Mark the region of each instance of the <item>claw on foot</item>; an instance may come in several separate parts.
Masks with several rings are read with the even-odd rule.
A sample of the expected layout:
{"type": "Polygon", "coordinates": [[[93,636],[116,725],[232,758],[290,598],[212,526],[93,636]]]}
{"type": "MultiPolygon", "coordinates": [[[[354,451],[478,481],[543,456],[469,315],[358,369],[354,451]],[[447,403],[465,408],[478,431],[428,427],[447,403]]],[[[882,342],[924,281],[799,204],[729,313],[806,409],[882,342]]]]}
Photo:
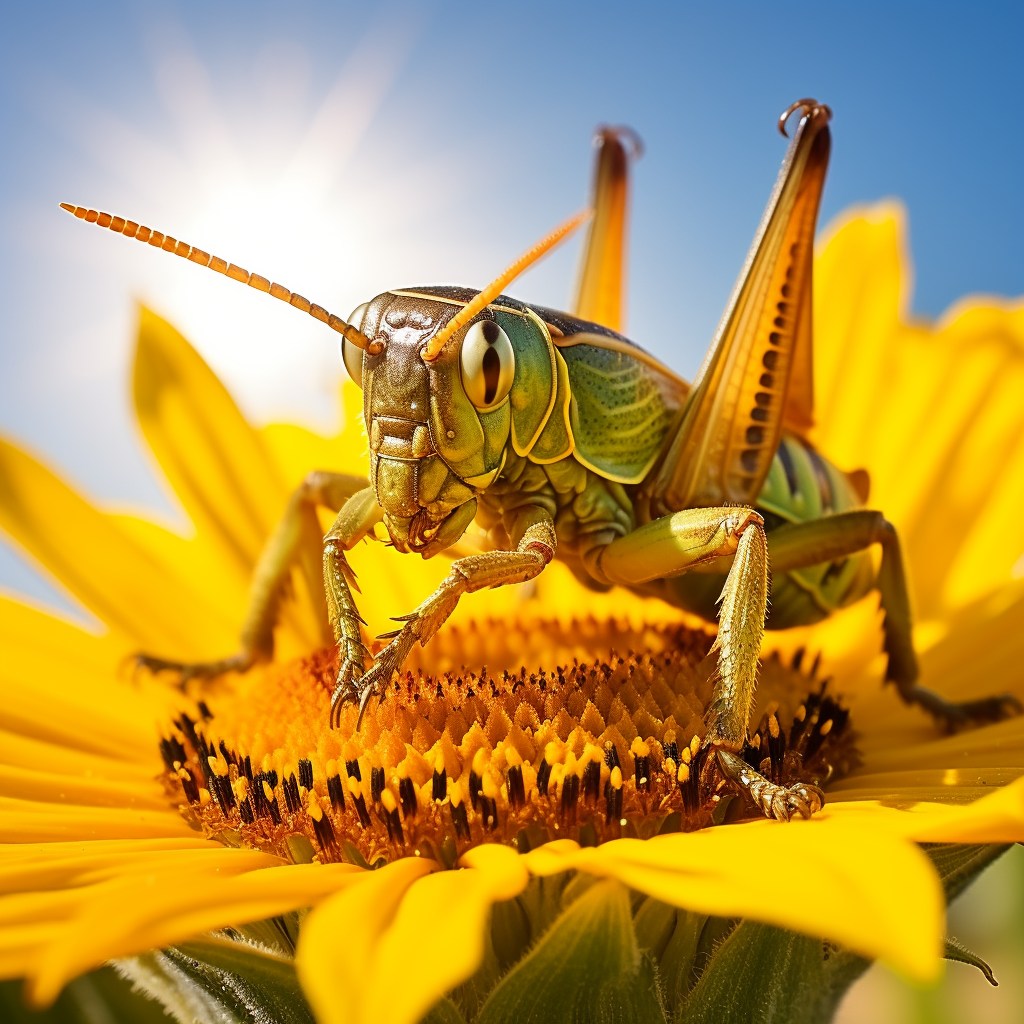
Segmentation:
{"type": "Polygon", "coordinates": [[[340,718],[342,710],[347,703],[360,702],[363,698],[364,686],[359,685],[368,678],[363,674],[362,664],[357,664],[353,659],[346,658],[342,663],[338,673],[336,686],[332,696],[330,714],[330,728],[337,728],[340,724],[340,718]]]}
{"type": "Polygon", "coordinates": [[[781,821],[790,821],[796,813],[807,820],[824,806],[824,795],[821,789],[811,784],[798,783],[788,787],[781,787],[762,779],[766,785],[759,787],[755,783],[747,790],[767,817],[773,817],[781,821]]]}
{"type": "Polygon", "coordinates": [[[408,623],[376,656],[370,669],[363,675],[360,668],[359,675],[346,674],[347,663],[343,665],[338,678],[338,683],[333,695],[330,720],[333,729],[339,726],[342,709],[346,703],[358,703],[359,713],[356,729],[360,728],[370,697],[375,694],[382,696],[395,671],[400,669],[417,638],[414,630],[408,623]]]}
{"type": "Polygon", "coordinates": [[[818,786],[808,783],[799,782],[787,787],[772,782],[750,767],[743,759],[733,752],[718,749],[719,763],[725,775],[745,792],[766,817],[788,822],[796,815],[808,819],[825,805],[824,793],[818,786]]]}

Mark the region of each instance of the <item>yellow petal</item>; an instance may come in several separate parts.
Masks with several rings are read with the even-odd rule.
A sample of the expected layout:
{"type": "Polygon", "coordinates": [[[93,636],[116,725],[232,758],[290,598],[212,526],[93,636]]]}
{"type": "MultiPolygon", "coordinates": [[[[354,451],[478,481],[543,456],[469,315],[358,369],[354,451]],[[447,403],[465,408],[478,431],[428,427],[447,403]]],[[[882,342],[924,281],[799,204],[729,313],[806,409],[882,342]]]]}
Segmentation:
{"type": "Polygon", "coordinates": [[[305,922],[297,956],[300,979],[321,1024],[355,1024],[387,1021],[391,1024],[416,1024],[445,993],[469,978],[484,959],[484,933],[492,903],[519,895],[529,879],[522,857],[509,848],[490,843],[472,850],[461,859],[462,869],[426,873],[432,865],[418,860],[400,861],[376,873],[361,884],[324,902],[305,922]],[[339,944],[334,937],[344,933],[346,942],[339,944]]]}
{"type": "Polygon", "coordinates": [[[191,837],[151,839],[128,839],[16,844],[0,845],[0,893],[20,893],[90,885],[131,874],[146,874],[154,871],[173,870],[184,876],[194,870],[226,870],[233,874],[279,865],[279,858],[254,850],[224,847],[213,841],[200,838],[193,833],[191,837]]]}
{"type": "Polygon", "coordinates": [[[362,392],[350,381],[346,380],[341,388],[340,403],[341,430],[335,437],[324,437],[294,424],[272,424],[263,428],[259,432],[289,489],[297,487],[312,468],[354,475],[365,475],[367,470],[366,452],[368,447],[364,426],[362,392]]]}
{"type": "Polygon", "coordinates": [[[1016,507],[1024,496],[1024,313],[1021,301],[966,300],[933,327],[909,323],[906,312],[910,273],[905,251],[904,213],[900,207],[887,203],[846,212],[838,226],[830,228],[815,263],[816,398],[819,423],[814,439],[841,467],[866,467],[872,479],[871,505],[882,509],[899,529],[921,620],[944,613],[1007,582],[1020,552],[1012,544],[992,545],[992,538],[1001,535],[1006,509],[1016,507]]]}
{"type": "Polygon", "coordinates": [[[957,805],[967,804],[982,798],[1020,778],[1021,768],[989,767],[967,767],[963,768],[945,768],[909,769],[861,775],[830,785],[828,795],[830,805],[856,801],[881,802],[889,806],[908,807],[918,801],[957,805]]]}
{"type": "Polygon", "coordinates": [[[283,510],[287,490],[256,431],[246,421],[221,382],[183,336],[158,315],[142,307],[134,370],[134,394],[136,410],[144,435],[190,518],[201,532],[214,535],[242,573],[249,574],[260,553],[262,545],[283,510]]]}
{"type": "Polygon", "coordinates": [[[368,1022],[387,1019],[395,1024],[415,1024],[444,994],[471,977],[484,958],[484,932],[493,902],[516,896],[529,881],[526,868],[511,861],[519,856],[507,848],[508,863],[488,862],[486,867],[437,872],[421,879],[409,888],[387,930],[381,936],[375,952],[364,1019],[368,1022]],[[395,964],[402,961],[406,957],[402,978],[387,986],[395,964]],[[422,948],[423,936],[428,936],[436,955],[422,948]],[[420,944],[420,955],[409,957],[407,952],[420,944]]]}
{"type": "Polygon", "coordinates": [[[493,900],[508,900],[518,895],[528,883],[529,874],[521,856],[511,848],[493,843],[486,843],[468,850],[459,860],[460,867],[472,869],[484,876],[493,900]]]}
{"type": "Polygon", "coordinates": [[[39,954],[39,950],[59,933],[59,926],[49,922],[39,922],[20,925],[14,925],[0,929],[0,979],[12,979],[24,977],[39,954]]]}
{"type": "Polygon", "coordinates": [[[152,779],[144,781],[123,782],[60,774],[0,765],[0,795],[28,800],[62,804],[66,803],[99,807],[138,808],[161,811],[167,810],[167,800],[161,786],[152,779]]]}
{"type": "Polygon", "coordinates": [[[29,991],[35,1005],[49,1005],[69,979],[107,960],[174,943],[212,929],[264,919],[309,905],[365,876],[364,870],[350,865],[290,865],[259,870],[225,878],[223,871],[159,872],[116,880],[96,888],[90,899],[50,943],[40,950],[30,977],[29,991]]]}
{"type": "Polygon", "coordinates": [[[48,654],[54,654],[62,665],[75,667],[76,672],[107,673],[128,651],[124,639],[107,632],[92,632],[48,609],[41,609],[23,601],[0,594],[0,638],[6,651],[11,644],[17,644],[26,651],[33,651],[45,659],[48,654]]]}
{"type": "Polygon", "coordinates": [[[52,804],[0,796],[0,843],[30,843],[54,840],[171,837],[195,835],[180,814],[169,809],[165,811],[111,807],[95,807],[52,804]]]}
{"type": "MultiPolygon", "coordinates": [[[[244,595],[262,547],[283,515],[289,495],[287,485],[260,436],[246,421],[222,384],[190,344],[167,322],[143,307],[141,311],[134,375],[134,394],[137,414],[143,433],[186,512],[205,541],[217,545],[221,571],[235,596],[244,595]]],[[[305,650],[320,645],[320,628],[313,607],[306,601],[299,605],[292,601],[282,610],[284,631],[297,630],[305,650]]],[[[204,581],[211,589],[228,584],[210,572],[204,581]]]]}
{"type": "Polygon", "coordinates": [[[101,512],[39,462],[7,441],[0,440],[0,527],[104,623],[144,648],[179,651],[186,655],[202,649],[214,630],[219,618],[215,608],[204,600],[201,585],[190,588],[164,574],[160,562],[132,540],[112,517],[101,512]]]}
{"type": "Polygon", "coordinates": [[[44,772],[52,772],[64,775],[86,776],[93,779],[141,783],[152,783],[154,777],[153,766],[154,759],[148,750],[145,764],[93,754],[0,729],[0,763],[14,767],[44,772]]]}
{"type": "Polygon", "coordinates": [[[900,809],[871,802],[839,802],[828,805],[822,813],[833,820],[842,821],[877,832],[884,831],[919,842],[958,843],[1003,843],[1024,842],[1024,777],[968,805],[952,805],[922,802],[900,809]]]}
{"type": "Polygon", "coordinates": [[[630,887],[671,904],[703,913],[748,918],[831,940],[864,955],[882,959],[918,980],[933,980],[939,972],[944,919],[944,900],[938,878],[926,855],[916,846],[882,829],[872,831],[833,818],[783,824],[767,821],[706,829],[695,833],[658,836],[650,841],[619,839],[595,848],[576,849],[574,844],[549,844],[525,855],[530,872],[545,875],[572,868],[619,879],[630,887]]]}
{"type": "Polygon", "coordinates": [[[140,761],[153,766],[156,734],[146,727],[164,716],[169,706],[167,689],[144,680],[132,685],[124,671],[122,679],[117,670],[131,650],[124,638],[117,639],[111,634],[96,636],[77,626],[29,606],[0,596],[0,688],[5,698],[0,704],[0,727],[68,751],[71,761],[75,750],[103,755],[117,761],[140,761]]]}
{"type": "Polygon", "coordinates": [[[419,942],[403,951],[399,961],[387,965],[383,978],[377,978],[376,952],[381,939],[393,921],[399,904],[411,885],[437,865],[420,858],[403,858],[367,875],[346,890],[325,901],[304,920],[296,956],[296,965],[300,981],[320,1024],[360,1024],[364,1021],[400,1023],[399,1019],[389,1016],[372,1018],[369,1014],[379,999],[387,999],[403,982],[404,971],[415,957],[444,956],[451,952],[434,944],[429,934],[418,936],[419,942]],[[370,991],[375,983],[384,985],[384,991],[376,994],[370,991]]]}

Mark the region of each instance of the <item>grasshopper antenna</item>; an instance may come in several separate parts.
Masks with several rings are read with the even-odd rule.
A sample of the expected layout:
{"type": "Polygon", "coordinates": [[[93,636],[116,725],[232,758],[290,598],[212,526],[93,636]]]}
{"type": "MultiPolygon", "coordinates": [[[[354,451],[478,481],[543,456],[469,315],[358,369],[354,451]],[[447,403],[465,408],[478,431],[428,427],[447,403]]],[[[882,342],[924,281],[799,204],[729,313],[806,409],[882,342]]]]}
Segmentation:
{"type": "Polygon", "coordinates": [[[372,342],[361,332],[341,318],[283,286],[255,273],[251,273],[234,264],[160,232],[123,218],[62,202],[60,207],[78,218],[177,255],[270,295],[314,317],[342,335],[353,345],[372,354],[379,352],[383,348],[379,342],[372,342]]]}
{"type": "Polygon", "coordinates": [[[429,362],[437,358],[447,341],[498,296],[506,286],[592,216],[593,211],[587,208],[568,219],[534,246],[523,254],[481,291],[429,340],[421,351],[422,358],[429,362]]]}

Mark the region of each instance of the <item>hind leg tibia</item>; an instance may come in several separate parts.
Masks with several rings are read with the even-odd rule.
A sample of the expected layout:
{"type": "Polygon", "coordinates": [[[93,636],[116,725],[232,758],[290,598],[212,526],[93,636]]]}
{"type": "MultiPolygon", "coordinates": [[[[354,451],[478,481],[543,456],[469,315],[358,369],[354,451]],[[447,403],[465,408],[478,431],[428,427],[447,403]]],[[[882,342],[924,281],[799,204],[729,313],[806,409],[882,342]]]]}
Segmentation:
{"type": "Polygon", "coordinates": [[[897,531],[879,511],[857,510],[828,516],[805,523],[785,524],[769,534],[769,550],[773,572],[783,572],[847,557],[876,543],[881,546],[882,557],[877,580],[884,616],[884,648],[888,656],[886,678],[894,683],[905,702],[919,704],[951,731],[974,724],[999,720],[1021,712],[1021,703],[1010,694],[961,703],[951,702],[929,689],[918,684],[919,669],[912,638],[912,619],[908,589],[897,531]]]}

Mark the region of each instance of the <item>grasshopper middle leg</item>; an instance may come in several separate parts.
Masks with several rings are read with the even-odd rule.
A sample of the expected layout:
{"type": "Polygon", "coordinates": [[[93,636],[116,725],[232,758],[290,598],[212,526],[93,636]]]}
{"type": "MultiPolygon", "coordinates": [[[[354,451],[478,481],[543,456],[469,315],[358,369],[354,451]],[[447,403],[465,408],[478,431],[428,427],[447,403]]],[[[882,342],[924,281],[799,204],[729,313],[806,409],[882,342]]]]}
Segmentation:
{"type": "Polygon", "coordinates": [[[823,793],[815,786],[800,783],[790,787],[779,786],[754,771],[739,755],[747,736],[747,726],[752,706],[769,589],[768,551],[762,518],[752,509],[732,507],[689,509],[658,519],[607,545],[597,553],[593,571],[611,582],[634,586],[686,571],[731,554],[733,560],[722,592],[718,635],[713,648],[718,652],[718,677],[706,715],[708,730],[704,743],[715,751],[723,773],[747,793],[766,815],[788,821],[795,813],[807,817],[824,805],[823,793]]]}
{"type": "Polygon", "coordinates": [[[209,678],[234,670],[243,671],[257,662],[269,660],[273,655],[275,627],[282,598],[287,588],[293,567],[298,564],[302,567],[315,598],[321,606],[326,643],[330,642],[327,607],[325,603],[320,564],[324,540],[315,510],[319,504],[337,511],[354,495],[368,487],[365,479],[332,472],[311,472],[292,495],[281,521],[267,543],[256,566],[250,588],[248,608],[241,632],[239,650],[232,655],[210,662],[188,663],[142,654],[136,656],[137,664],[153,671],[175,671],[182,684],[192,677],[209,678]]]}
{"type": "Polygon", "coordinates": [[[912,640],[912,621],[908,591],[897,532],[879,511],[858,510],[836,514],[807,522],[782,525],[769,535],[769,549],[773,572],[781,572],[845,558],[876,543],[881,546],[882,558],[877,582],[884,614],[884,647],[888,656],[887,679],[895,683],[905,702],[919,704],[951,731],[968,725],[999,720],[1021,712],[1021,703],[1009,694],[960,703],[951,702],[917,682],[919,671],[912,640]]]}

